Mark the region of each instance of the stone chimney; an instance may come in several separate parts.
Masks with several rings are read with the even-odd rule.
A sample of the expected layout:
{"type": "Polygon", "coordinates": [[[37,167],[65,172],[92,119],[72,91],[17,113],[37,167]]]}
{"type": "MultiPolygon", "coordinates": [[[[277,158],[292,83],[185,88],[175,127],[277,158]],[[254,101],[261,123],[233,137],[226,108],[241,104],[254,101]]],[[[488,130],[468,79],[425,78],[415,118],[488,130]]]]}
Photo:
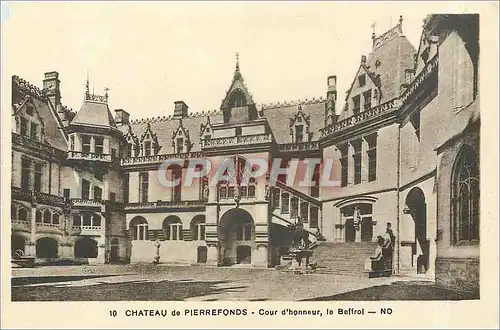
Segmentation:
{"type": "Polygon", "coordinates": [[[337,79],[336,75],[333,75],[328,77],[327,83],[328,87],[327,94],[327,112],[333,114],[335,114],[336,109],[335,108],[337,97],[337,79]]]}
{"type": "Polygon", "coordinates": [[[175,101],[174,104],[175,104],[174,113],[174,118],[184,118],[188,116],[188,108],[187,104],[183,101],[175,101]]]}
{"type": "Polygon", "coordinates": [[[55,70],[50,72],[46,72],[44,75],[43,85],[43,89],[45,94],[49,99],[53,106],[55,107],[56,111],[60,109],[61,104],[60,102],[61,98],[60,91],[60,81],[58,77],[60,75],[55,70]]]}
{"type": "Polygon", "coordinates": [[[126,125],[130,123],[130,114],[124,110],[122,109],[115,109],[115,122],[117,126],[121,126],[126,125]]]}

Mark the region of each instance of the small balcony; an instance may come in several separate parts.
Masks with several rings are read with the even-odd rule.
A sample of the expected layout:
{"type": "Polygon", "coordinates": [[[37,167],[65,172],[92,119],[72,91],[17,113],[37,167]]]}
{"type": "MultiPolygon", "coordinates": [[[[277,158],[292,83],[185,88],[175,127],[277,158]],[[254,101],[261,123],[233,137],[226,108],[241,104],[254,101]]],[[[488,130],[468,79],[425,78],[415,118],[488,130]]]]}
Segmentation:
{"type": "Polygon", "coordinates": [[[36,230],[37,232],[50,233],[54,233],[59,234],[62,232],[63,228],[64,225],[61,223],[58,224],[41,222],[37,222],[36,225],[36,230]]]}
{"type": "Polygon", "coordinates": [[[110,163],[114,160],[111,154],[92,153],[90,152],[74,151],[70,150],[69,152],[68,150],[68,159],[71,160],[77,160],[96,161],[110,163]]]}
{"type": "Polygon", "coordinates": [[[132,212],[139,212],[149,210],[154,210],[165,209],[169,210],[180,209],[197,209],[204,208],[206,201],[204,200],[199,200],[177,201],[159,201],[153,202],[133,203],[129,203],[125,205],[125,211],[132,212]]]}
{"type": "Polygon", "coordinates": [[[29,201],[35,203],[54,206],[58,206],[60,207],[64,206],[65,202],[64,198],[60,196],[39,192],[28,190],[24,190],[19,187],[11,186],[11,195],[12,199],[17,200],[29,201]]]}
{"type": "Polygon", "coordinates": [[[105,205],[104,201],[95,199],[71,198],[71,203],[73,208],[94,209],[103,209],[105,205]]]}
{"type": "Polygon", "coordinates": [[[308,142],[290,143],[283,144],[279,144],[277,149],[281,152],[286,152],[307,151],[319,151],[319,142],[317,141],[312,141],[308,142]]]}
{"type": "Polygon", "coordinates": [[[121,165],[124,166],[132,165],[151,164],[159,164],[166,160],[173,159],[186,159],[199,158],[203,157],[202,152],[188,152],[186,153],[180,153],[166,154],[147,156],[137,157],[133,157],[125,158],[121,159],[121,165]]]}
{"type": "Polygon", "coordinates": [[[71,229],[71,234],[78,235],[101,236],[102,232],[102,226],[72,226],[71,229]]]}
{"type": "Polygon", "coordinates": [[[31,225],[29,221],[23,220],[14,220],[14,218],[11,222],[12,226],[12,230],[19,231],[25,231],[30,232],[31,230],[31,225]]]}
{"type": "Polygon", "coordinates": [[[243,146],[252,146],[258,144],[270,143],[273,141],[272,134],[261,134],[238,136],[229,137],[213,138],[205,139],[202,146],[204,149],[217,148],[228,146],[228,147],[243,146]]]}

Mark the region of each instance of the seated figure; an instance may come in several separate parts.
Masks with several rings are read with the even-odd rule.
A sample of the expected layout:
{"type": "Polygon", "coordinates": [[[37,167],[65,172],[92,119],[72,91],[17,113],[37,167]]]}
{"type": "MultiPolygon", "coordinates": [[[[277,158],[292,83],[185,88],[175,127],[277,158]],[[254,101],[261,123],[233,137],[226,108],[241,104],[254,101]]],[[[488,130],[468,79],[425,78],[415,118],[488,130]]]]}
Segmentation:
{"type": "Polygon", "coordinates": [[[378,236],[377,241],[378,244],[376,249],[375,252],[374,256],[370,257],[371,263],[371,270],[374,271],[381,271],[385,269],[385,264],[382,247],[383,247],[384,243],[384,238],[380,236],[378,236]]]}

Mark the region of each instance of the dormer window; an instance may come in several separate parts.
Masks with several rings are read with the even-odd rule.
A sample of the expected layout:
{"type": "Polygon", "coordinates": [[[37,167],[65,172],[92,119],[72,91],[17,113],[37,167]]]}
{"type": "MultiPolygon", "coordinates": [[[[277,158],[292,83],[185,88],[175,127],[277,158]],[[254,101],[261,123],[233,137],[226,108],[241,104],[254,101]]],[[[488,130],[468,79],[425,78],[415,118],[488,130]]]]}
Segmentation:
{"type": "Polygon", "coordinates": [[[38,124],[32,122],[30,126],[30,137],[33,139],[37,139],[38,135],[37,133],[38,129],[38,124]]]}
{"type": "Polygon", "coordinates": [[[361,87],[365,85],[366,83],[366,75],[364,74],[360,75],[358,78],[359,86],[361,87]]]}
{"type": "Polygon", "coordinates": [[[144,144],[144,156],[149,156],[153,155],[151,153],[152,150],[151,149],[151,143],[150,141],[146,141],[144,144]]]}
{"type": "Polygon", "coordinates": [[[363,93],[364,105],[363,107],[365,111],[371,108],[371,103],[372,95],[371,90],[369,90],[363,93]]]}
{"type": "Polygon", "coordinates": [[[236,90],[232,95],[229,103],[231,108],[238,107],[242,107],[246,106],[246,100],[245,96],[242,91],[236,90]]]}
{"type": "Polygon", "coordinates": [[[26,107],[26,114],[32,116],[34,115],[34,106],[31,104],[27,104],[26,107]]]}
{"type": "Polygon", "coordinates": [[[298,143],[303,142],[304,138],[304,126],[302,125],[296,125],[295,128],[295,143],[298,143]]]}
{"type": "Polygon", "coordinates": [[[360,95],[357,95],[352,98],[353,104],[353,110],[354,114],[358,114],[360,111],[360,95]]]}
{"type": "Polygon", "coordinates": [[[184,139],[182,138],[177,138],[176,143],[176,153],[183,153],[184,151],[184,139]]]}

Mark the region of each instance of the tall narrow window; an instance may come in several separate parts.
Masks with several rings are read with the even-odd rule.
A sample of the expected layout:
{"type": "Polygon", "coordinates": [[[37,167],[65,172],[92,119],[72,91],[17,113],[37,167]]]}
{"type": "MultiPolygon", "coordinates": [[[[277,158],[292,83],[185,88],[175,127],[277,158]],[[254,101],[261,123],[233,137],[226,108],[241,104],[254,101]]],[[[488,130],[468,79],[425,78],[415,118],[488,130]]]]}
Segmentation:
{"type": "Polygon", "coordinates": [[[287,193],[282,193],[281,196],[281,213],[286,214],[290,213],[289,212],[290,205],[289,204],[289,194],[287,193]]]}
{"type": "Polygon", "coordinates": [[[82,179],[82,195],[81,193],[82,199],[90,199],[90,183],[88,180],[82,179]]]}
{"type": "Polygon", "coordinates": [[[23,158],[22,161],[22,169],[21,174],[22,178],[21,179],[21,186],[22,190],[26,192],[30,190],[31,172],[31,162],[28,158],[23,158]]]}
{"type": "Polygon", "coordinates": [[[41,191],[42,183],[43,169],[43,165],[40,163],[35,163],[35,170],[34,191],[39,192],[41,191]]]}
{"type": "Polygon", "coordinates": [[[366,83],[366,76],[367,75],[363,74],[359,76],[358,77],[359,86],[361,87],[364,86],[366,83]]]}
{"type": "Polygon", "coordinates": [[[362,164],[361,145],[361,141],[359,140],[354,142],[353,141],[354,153],[353,157],[354,163],[354,184],[358,184],[361,183],[361,176],[362,164]]]}
{"type": "Polygon", "coordinates": [[[454,175],[453,196],[453,201],[454,213],[453,211],[454,242],[479,240],[480,202],[480,190],[479,165],[477,156],[471,147],[464,147],[461,151],[457,162],[454,175]]]}
{"type": "Polygon", "coordinates": [[[73,135],[71,136],[70,137],[70,150],[73,150],[71,151],[75,150],[75,136],[73,135]]]}
{"type": "Polygon", "coordinates": [[[139,174],[139,199],[141,203],[146,203],[148,200],[149,177],[149,172],[144,172],[139,174]]]}
{"type": "Polygon", "coordinates": [[[94,198],[92,199],[97,200],[99,201],[102,200],[102,189],[100,187],[96,186],[94,186],[94,198]]]}
{"type": "Polygon", "coordinates": [[[104,138],[102,137],[96,137],[94,138],[95,144],[95,153],[98,154],[103,154],[104,152],[104,138]]]}
{"type": "Polygon", "coordinates": [[[87,135],[83,135],[82,137],[81,135],[82,147],[82,152],[85,153],[90,153],[91,147],[91,137],[87,135]]]}
{"type": "Polygon", "coordinates": [[[28,122],[26,118],[22,117],[20,119],[20,134],[23,136],[28,136],[28,122]]]}
{"type": "Polygon", "coordinates": [[[144,156],[150,156],[151,154],[151,141],[145,141],[144,144],[144,156]]]}
{"type": "Polygon", "coordinates": [[[341,153],[340,161],[341,169],[341,187],[343,187],[347,186],[348,182],[348,148],[347,144],[345,144],[341,146],[340,145],[339,149],[341,153]]]}
{"type": "Polygon", "coordinates": [[[272,205],[273,209],[278,209],[280,205],[280,196],[281,192],[278,188],[274,188],[273,186],[272,190],[273,194],[272,205]]]}
{"type": "Polygon", "coordinates": [[[182,179],[182,168],[178,166],[172,166],[169,168],[170,176],[170,180],[173,182],[178,182],[171,189],[171,201],[177,202],[182,200],[181,199],[182,179]]]}
{"type": "Polygon", "coordinates": [[[184,139],[182,138],[177,138],[176,146],[177,148],[177,153],[183,153],[184,151],[184,139]]]}
{"type": "Polygon", "coordinates": [[[316,207],[311,207],[310,210],[310,222],[309,227],[312,228],[319,228],[318,225],[318,208],[316,207]]]}
{"type": "Polygon", "coordinates": [[[298,205],[299,201],[298,198],[294,197],[292,198],[291,199],[291,205],[290,214],[290,218],[295,219],[298,217],[298,205]]]}
{"type": "Polygon", "coordinates": [[[296,125],[295,128],[295,142],[298,143],[303,142],[304,136],[303,137],[304,126],[302,125],[296,125]]]}
{"type": "Polygon", "coordinates": [[[132,147],[132,143],[128,143],[127,146],[127,157],[133,157],[132,150],[133,150],[132,147]]]}
{"type": "Polygon", "coordinates": [[[369,90],[365,92],[364,91],[363,96],[364,101],[363,99],[364,104],[363,106],[364,110],[369,110],[371,107],[371,103],[372,95],[371,90],[369,90]]]}
{"type": "Polygon", "coordinates": [[[358,114],[360,111],[360,95],[357,95],[352,98],[353,104],[353,110],[354,114],[358,114]]]}
{"type": "Polygon", "coordinates": [[[305,223],[309,221],[309,203],[305,202],[301,202],[303,203],[300,203],[300,215],[301,221],[305,223]]]}
{"type": "Polygon", "coordinates": [[[374,134],[373,135],[366,137],[365,138],[368,144],[367,157],[368,155],[368,181],[372,181],[376,180],[377,172],[377,136],[378,135],[374,134]]]}
{"type": "Polygon", "coordinates": [[[33,139],[37,139],[38,137],[37,130],[38,132],[38,124],[36,123],[31,123],[30,128],[30,137],[33,139]]]}

